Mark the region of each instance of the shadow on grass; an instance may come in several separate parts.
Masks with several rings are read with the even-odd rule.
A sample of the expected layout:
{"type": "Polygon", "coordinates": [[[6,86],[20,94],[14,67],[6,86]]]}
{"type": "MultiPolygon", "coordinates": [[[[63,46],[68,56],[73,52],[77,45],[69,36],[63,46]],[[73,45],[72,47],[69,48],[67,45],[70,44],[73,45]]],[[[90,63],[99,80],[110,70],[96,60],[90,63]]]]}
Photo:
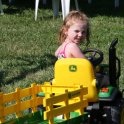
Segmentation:
{"type": "MultiPolygon", "coordinates": [[[[56,57],[50,54],[46,54],[43,56],[39,57],[39,58],[38,62],[37,59],[35,62],[35,56],[33,57],[32,55],[30,58],[26,56],[24,57],[20,57],[16,58],[18,62],[19,61],[22,61],[28,63],[26,64],[22,64],[21,62],[20,66],[18,63],[16,68],[22,67],[22,69],[21,69],[22,71],[20,71],[19,75],[16,76],[9,79],[10,80],[5,81],[5,79],[7,72],[3,71],[5,72],[1,71],[0,73],[0,77],[1,77],[0,81],[1,83],[0,85],[15,83],[13,82],[18,81],[24,79],[28,74],[35,73],[40,70],[42,70],[50,66],[53,66],[55,63],[57,59],[56,57]],[[30,65],[30,68],[24,68],[21,66],[25,66],[29,67],[30,65]],[[35,65],[35,67],[32,67],[32,65],[35,65]]],[[[11,65],[10,68],[12,68],[11,65]]]]}
{"type": "MultiPolygon", "coordinates": [[[[35,8],[35,0],[10,0],[13,2],[9,3],[8,0],[4,0],[6,1],[3,1],[3,4],[7,5],[7,8],[5,9],[4,10],[5,13],[9,14],[22,13],[24,10],[29,9],[34,10],[35,8]]],[[[52,9],[52,6],[51,1],[47,2],[50,4],[43,5],[42,0],[39,0],[39,8],[46,9],[52,9]]]]}
{"type": "MultiPolygon", "coordinates": [[[[4,79],[4,74],[6,73],[2,70],[0,70],[0,88],[4,79]]],[[[1,88],[0,91],[1,93],[1,88]]]]}
{"type": "MultiPolygon", "coordinates": [[[[114,5],[115,0],[90,0],[93,2],[90,4],[88,4],[88,0],[78,0],[79,4],[79,6],[80,10],[84,12],[91,17],[97,16],[98,15],[113,16],[117,16],[124,17],[124,2],[123,0],[119,0],[120,3],[119,8],[115,8],[114,5]]],[[[23,12],[23,10],[29,9],[29,8],[34,10],[35,6],[35,0],[13,0],[12,4],[10,4],[8,8],[5,11],[5,13],[12,14],[19,12],[19,13],[23,12]]],[[[47,0],[47,4],[45,5],[43,5],[42,0],[40,0],[39,7],[41,9],[51,9],[52,11],[52,0],[47,0]]],[[[75,5],[74,0],[71,0],[71,4],[70,8],[71,10],[75,9],[75,5]]],[[[8,1],[7,0],[4,2],[8,4],[8,1]]],[[[60,7],[60,12],[61,10],[61,5],[60,7]]]]}
{"type": "Polygon", "coordinates": [[[93,2],[90,4],[88,4],[88,0],[79,0],[79,4],[80,10],[84,12],[91,17],[98,16],[96,15],[107,16],[113,16],[113,17],[115,16],[124,17],[124,2],[123,0],[119,0],[120,4],[118,8],[115,8],[114,2],[116,1],[114,0],[108,0],[110,1],[106,0],[90,0],[93,2]]]}

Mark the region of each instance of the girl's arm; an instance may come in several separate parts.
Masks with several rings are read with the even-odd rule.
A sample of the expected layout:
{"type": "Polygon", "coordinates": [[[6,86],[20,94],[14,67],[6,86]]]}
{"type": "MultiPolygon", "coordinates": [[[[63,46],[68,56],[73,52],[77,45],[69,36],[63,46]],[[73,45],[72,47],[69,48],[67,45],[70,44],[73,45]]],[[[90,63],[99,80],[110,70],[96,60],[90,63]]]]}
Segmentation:
{"type": "Polygon", "coordinates": [[[68,50],[66,50],[70,53],[68,55],[72,56],[74,58],[86,58],[84,54],[82,52],[78,45],[74,43],[73,43],[68,46],[68,50]]]}
{"type": "Polygon", "coordinates": [[[61,47],[60,45],[59,47],[55,52],[55,56],[57,57],[61,47]]]}

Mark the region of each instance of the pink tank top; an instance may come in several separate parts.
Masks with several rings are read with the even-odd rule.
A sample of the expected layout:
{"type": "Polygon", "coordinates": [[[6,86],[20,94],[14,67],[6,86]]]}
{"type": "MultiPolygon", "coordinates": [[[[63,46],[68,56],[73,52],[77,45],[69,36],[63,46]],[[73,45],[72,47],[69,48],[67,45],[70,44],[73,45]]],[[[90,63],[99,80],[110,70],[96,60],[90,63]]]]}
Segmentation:
{"type": "Polygon", "coordinates": [[[68,43],[63,47],[65,48],[61,51],[59,51],[58,55],[58,59],[65,58],[66,58],[65,52],[66,46],[70,43],[68,43]]]}

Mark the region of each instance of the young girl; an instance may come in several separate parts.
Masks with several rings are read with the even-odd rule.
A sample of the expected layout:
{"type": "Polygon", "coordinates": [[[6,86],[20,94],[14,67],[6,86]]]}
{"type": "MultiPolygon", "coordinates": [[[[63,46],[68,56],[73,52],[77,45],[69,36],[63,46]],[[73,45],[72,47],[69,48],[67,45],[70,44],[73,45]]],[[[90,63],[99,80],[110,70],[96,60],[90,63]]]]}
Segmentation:
{"type": "Polygon", "coordinates": [[[60,30],[59,41],[61,45],[59,47],[56,51],[55,54],[56,57],[61,58],[85,58],[85,57],[80,48],[79,47],[79,46],[82,42],[86,40],[89,41],[89,23],[88,18],[84,13],[77,11],[71,11],[66,17],[60,30]]]}

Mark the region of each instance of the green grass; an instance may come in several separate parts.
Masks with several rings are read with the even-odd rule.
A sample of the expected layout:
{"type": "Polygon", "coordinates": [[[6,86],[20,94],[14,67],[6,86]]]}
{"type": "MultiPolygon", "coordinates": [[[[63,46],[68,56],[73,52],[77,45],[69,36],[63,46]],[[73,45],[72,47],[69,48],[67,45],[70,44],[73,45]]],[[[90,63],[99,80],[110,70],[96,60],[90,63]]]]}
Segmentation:
{"type": "MultiPolygon", "coordinates": [[[[62,21],[61,10],[57,19],[53,17],[53,12],[51,7],[51,3],[49,3],[44,7],[41,3],[38,12],[38,20],[34,22],[34,1],[25,0],[15,1],[10,7],[5,0],[3,4],[4,10],[4,15],[0,15],[0,83],[2,92],[9,92],[14,91],[16,87],[21,87],[23,88],[29,86],[32,82],[41,83],[45,81],[49,81],[53,76],[53,72],[54,64],[55,60],[54,53],[57,47],[58,34],[62,21]]],[[[124,48],[123,50],[124,44],[124,11],[123,7],[124,3],[122,0],[119,10],[114,8],[114,1],[110,0],[111,1],[104,0],[98,1],[100,0],[94,0],[92,4],[88,5],[86,0],[79,0],[80,4],[80,9],[86,13],[89,16],[91,25],[91,42],[89,47],[97,48],[103,51],[105,56],[104,62],[107,63],[108,61],[108,49],[111,42],[114,38],[118,38],[119,42],[117,46],[117,54],[121,61],[121,68],[120,87],[124,89],[124,56],[123,58],[124,52],[124,48]]],[[[71,9],[74,9],[73,0],[71,3],[71,9]]],[[[83,45],[80,47],[84,48],[83,45]]]]}

